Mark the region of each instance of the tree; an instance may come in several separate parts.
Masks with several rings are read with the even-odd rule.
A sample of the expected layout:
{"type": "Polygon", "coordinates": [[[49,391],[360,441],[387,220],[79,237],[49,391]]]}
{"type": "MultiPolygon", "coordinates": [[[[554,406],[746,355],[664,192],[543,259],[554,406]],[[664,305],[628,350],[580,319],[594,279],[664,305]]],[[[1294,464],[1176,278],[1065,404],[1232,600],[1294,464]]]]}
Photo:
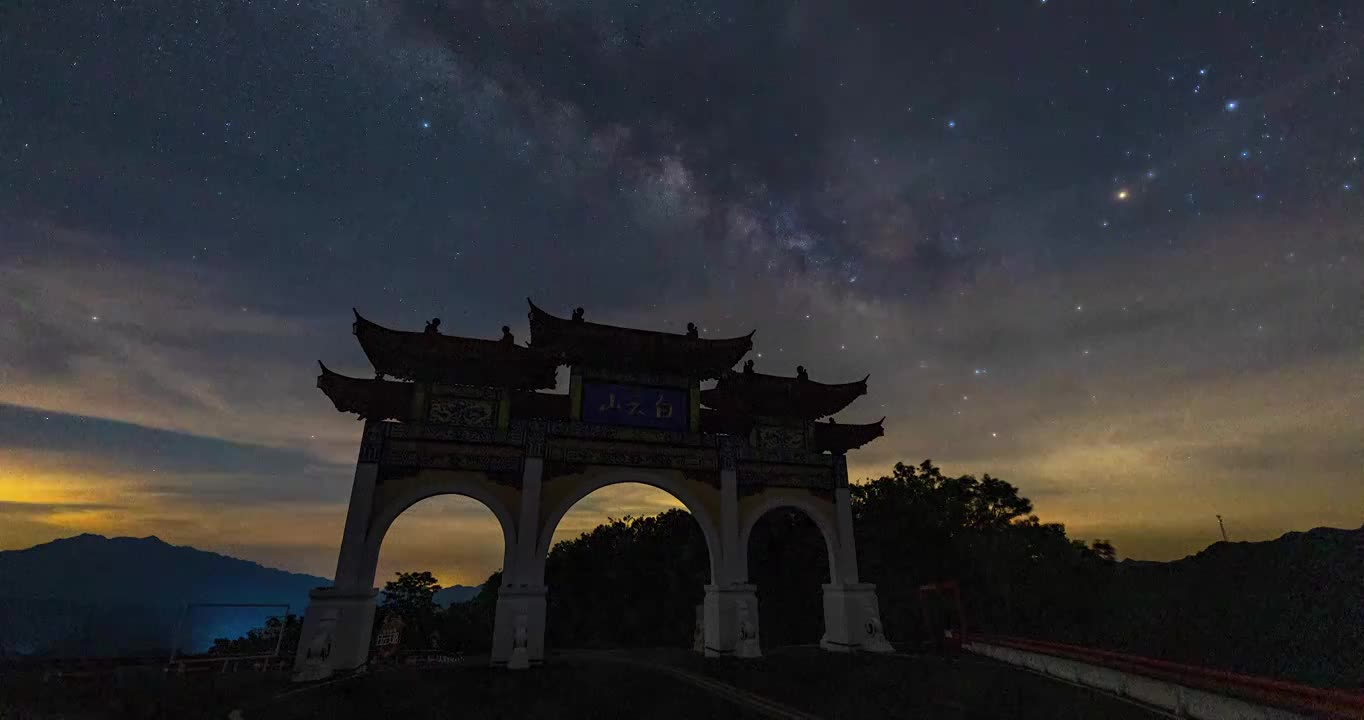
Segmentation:
{"type": "Polygon", "coordinates": [[[383,601],[374,627],[382,627],[382,622],[388,613],[395,613],[404,619],[405,625],[401,645],[410,648],[427,648],[430,632],[437,631],[440,607],[434,602],[434,596],[442,588],[430,571],[417,572],[396,573],[398,579],[386,582],[383,593],[383,601]]]}
{"type": "Polygon", "coordinates": [[[439,608],[434,600],[434,595],[442,589],[434,576],[428,571],[421,572],[397,573],[397,580],[386,582],[383,593],[383,607],[402,616],[406,619],[413,619],[434,613],[439,608]]]}
{"type": "Polygon", "coordinates": [[[1083,608],[1097,604],[1093,596],[1104,583],[1103,573],[1112,569],[1102,558],[1113,558],[1112,544],[1096,544],[1094,548],[1068,540],[1063,525],[1042,522],[1032,513],[1033,505],[1014,485],[990,475],[947,477],[928,459],[916,467],[897,462],[890,475],[851,488],[861,569],[866,576],[877,578],[884,625],[891,636],[908,640],[922,632],[918,586],[950,578],[960,581],[968,624],[1001,632],[1019,632],[1044,626],[1053,629],[1064,624],[1072,634],[1088,623],[1093,614],[1083,608]]]}

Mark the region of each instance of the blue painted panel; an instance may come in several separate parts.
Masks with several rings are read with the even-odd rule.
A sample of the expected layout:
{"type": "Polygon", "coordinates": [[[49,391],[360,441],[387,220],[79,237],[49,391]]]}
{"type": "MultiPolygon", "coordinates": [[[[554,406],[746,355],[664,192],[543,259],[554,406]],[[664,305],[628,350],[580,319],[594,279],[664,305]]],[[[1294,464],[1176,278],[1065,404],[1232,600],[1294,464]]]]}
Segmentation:
{"type": "Polygon", "coordinates": [[[582,384],[582,419],[587,422],[653,428],[686,432],[689,428],[688,416],[690,395],[688,391],[680,389],[592,382],[588,381],[582,384]]]}

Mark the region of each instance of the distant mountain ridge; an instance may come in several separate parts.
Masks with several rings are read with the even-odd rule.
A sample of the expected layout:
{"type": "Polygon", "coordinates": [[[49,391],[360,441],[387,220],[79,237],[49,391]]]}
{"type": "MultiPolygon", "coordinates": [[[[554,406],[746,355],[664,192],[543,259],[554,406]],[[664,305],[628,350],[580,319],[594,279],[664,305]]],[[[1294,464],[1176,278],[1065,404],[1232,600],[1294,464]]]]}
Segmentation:
{"type": "Polygon", "coordinates": [[[174,546],[155,537],[137,538],[84,534],[18,550],[0,552],[0,654],[116,655],[161,654],[178,643],[183,648],[204,648],[216,637],[235,637],[284,609],[195,608],[177,639],[176,627],[186,603],[242,603],[287,605],[290,613],[303,614],[311,589],[332,584],[326,578],[268,568],[257,563],[185,546],[174,546]]]}
{"type": "MultiPolygon", "coordinates": [[[[171,545],[156,537],[134,538],[81,534],[20,550],[0,551],[0,656],[19,654],[96,655],[135,655],[167,653],[177,642],[176,628],[187,603],[242,603],[287,605],[289,614],[303,615],[311,589],[332,585],[327,578],[275,569],[250,561],[187,546],[171,545]]],[[[204,649],[217,637],[239,637],[271,614],[282,613],[284,609],[195,608],[178,637],[180,648],[204,649]]],[[[443,606],[473,598],[480,588],[455,585],[441,590],[434,599],[443,606]]]]}
{"type": "Polygon", "coordinates": [[[44,543],[24,550],[0,551],[0,578],[14,578],[16,582],[0,582],[0,598],[91,600],[98,602],[149,602],[156,605],[179,605],[185,602],[287,603],[296,614],[306,606],[309,589],[331,585],[330,579],[266,567],[257,563],[195,548],[168,544],[156,537],[134,538],[85,534],[44,543]]]}

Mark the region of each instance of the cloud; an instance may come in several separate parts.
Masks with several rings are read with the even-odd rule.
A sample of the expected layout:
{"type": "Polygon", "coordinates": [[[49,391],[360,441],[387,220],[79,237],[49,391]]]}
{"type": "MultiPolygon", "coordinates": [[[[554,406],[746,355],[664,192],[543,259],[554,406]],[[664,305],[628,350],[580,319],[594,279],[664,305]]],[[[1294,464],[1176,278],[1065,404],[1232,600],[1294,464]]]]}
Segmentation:
{"type": "Polygon", "coordinates": [[[54,412],[126,422],[143,426],[270,447],[303,448],[322,459],[342,461],[353,455],[359,427],[337,415],[327,415],[314,387],[310,342],[323,347],[347,338],[312,337],[315,318],[283,316],[247,306],[248,300],[216,273],[182,264],[138,265],[80,255],[57,260],[56,253],[65,240],[79,233],[46,226],[8,224],[4,234],[45,239],[50,254],[0,263],[0,303],[19,309],[0,322],[0,345],[20,350],[0,356],[0,403],[54,412]]]}

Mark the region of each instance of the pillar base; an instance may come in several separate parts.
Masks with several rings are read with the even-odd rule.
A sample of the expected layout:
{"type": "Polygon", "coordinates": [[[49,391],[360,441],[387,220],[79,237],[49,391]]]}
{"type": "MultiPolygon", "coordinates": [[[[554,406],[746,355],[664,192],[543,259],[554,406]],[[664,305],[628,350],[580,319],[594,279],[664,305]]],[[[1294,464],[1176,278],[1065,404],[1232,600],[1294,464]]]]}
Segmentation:
{"type": "Polygon", "coordinates": [[[867,652],[886,653],[895,651],[884,634],[879,615],[879,605],[873,583],[837,583],[823,585],[825,633],[820,643],[821,647],[832,652],[867,652]]]}
{"type": "Polygon", "coordinates": [[[544,657],[544,639],[546,620],[546,587],[542,585],[519,585],[504,585],[500,588],[497,601],[491,659],[491,665],[511,669],[522,669],[542,664],[544,657]]]}
{"type": "Polygon", "coordinates": [[[706,585],[703,606],[704,636],[703,654],[707,657],[725,657],[758,658],[762,656],[759,639],[758,605],[755,584],[731,584],[726,586],[706,585]]]}
{"type": "Polygon", "coordinates": [[[693,639],[693,651],[704,654],[705,648],[705,615],[704,611],[705,603],[695,606],[695,621],[693,639]]]}
{"type": "Polygon", "coordinates": [[[352,671],[365,665],[368,660],[378,589],[354,591],[325,587],[309,591],[310,602],[305,612],[294,667],[293,682],[304,682],[324,679],[339,671],[352,671]]]}

